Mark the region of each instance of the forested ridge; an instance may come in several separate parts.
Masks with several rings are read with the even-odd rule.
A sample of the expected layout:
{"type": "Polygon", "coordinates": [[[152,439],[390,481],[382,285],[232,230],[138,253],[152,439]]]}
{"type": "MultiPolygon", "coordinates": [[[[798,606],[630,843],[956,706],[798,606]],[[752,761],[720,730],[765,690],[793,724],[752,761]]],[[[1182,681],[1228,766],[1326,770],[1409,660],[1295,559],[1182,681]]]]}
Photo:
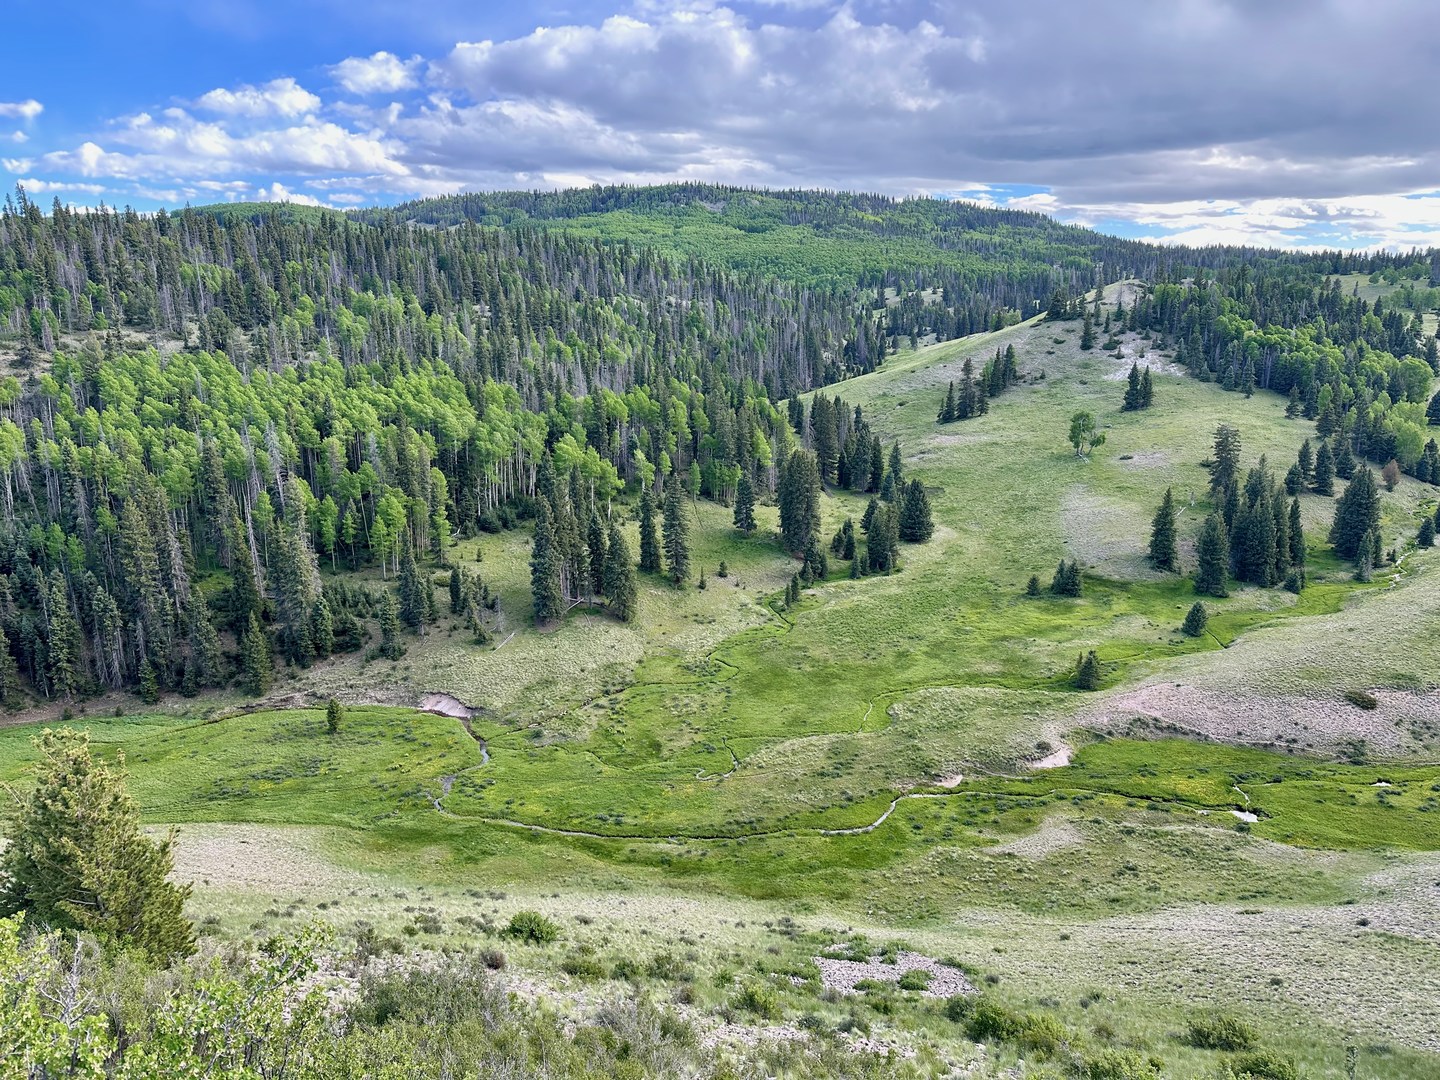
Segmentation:
{"type": "MultiPolygon", "coordinates": [[[[1257,255],[1229,249],[1166,252],[1020,214],[925,200],[683,187],[464,197],[356,216],[286,207],[76,212],[56,202],[48,215],[18,191],[0,210],[0,694],[6,704],[136,685],[144,696],[224,685],[237,673],[252,695],[268,689],[273,654],[298,665],[366,641],[365,620],[378,619],[381,655],[398,656],[398,627],[423,628],[437,612],[422,566],[445,566],[447,541],[532,518],[549,519],[557,551],[537,578],[536,616],[545,621],[576,601],[604,596],[623,619],[633,610],[633,583],[606,559],[618,494],[645,494],[655,515],[679,492],[737,507],[736,527],[752,530],[755,497],[779,497],[784,547],[804,562],[796,581],[825,577],[826,557],[811,506],[822,483],[876,495],[861,525],[869,540],[857,553],[853,527],[830,543],[857,575],[894,567],[897,541],[929,537],[929,508],[859,410],[819,394],[807,410],[795,395],[875,368],[904,336],[950,336],[1011,322],[1042,296],[1071,313],[1094,282],[1143,271],[1154,283],[1127,317],[1132,327],[1158,333],[1202,377],[1299,393],[1302,407],[1366,455],[1437,476],[1414,432],[1424,419],[1414,369],[1435,361],[1418,323],[1318,284],[1321,272],[1412,265],[1391,257],[1257,255]],[[598,210],[690,215],[701,197],[729,202],[747,236],[799,225],[859,238],[864,260],[892,258],[891,238],[928,246],[931,269],[900,259],[891,273],[774,274],[711,250],[571,232],[556,222],[598,210]],[[320,575],[320,565],[396,575],[399,597],[320,575]],[[976,275],[945,261],[962,248],[976,275]]],[[[483,638],[494,599],[476,574],[455,575],[450,605],[483,638]]],[[[1016,377],[1011,357],[986,370],[973,412],[1016,377]]],[[[664,566],[678,584],[690,570],[667,530],[664,566]]],[[[640,569],[663,568],[641,534],[640,569]]]]}

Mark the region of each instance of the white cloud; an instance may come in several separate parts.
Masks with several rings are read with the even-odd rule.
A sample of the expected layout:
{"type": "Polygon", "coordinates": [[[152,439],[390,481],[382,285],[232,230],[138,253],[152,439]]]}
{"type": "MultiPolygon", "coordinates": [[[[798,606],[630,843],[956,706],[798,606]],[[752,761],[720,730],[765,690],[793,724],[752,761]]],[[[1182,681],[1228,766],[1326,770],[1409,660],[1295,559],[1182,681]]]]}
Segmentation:
{"type": "Polygon", "coordinates": [[[260,86],[244,85],[234,89],[217,88],[206,93],[194,102],[198,109],[231,116],[258,117],[273,116],[294,117],[317,111],[322,103],[320,98],[300,86],[294,78],[287,77],[272,80],[260,86]]]}
{"type": "Polygon", "coordinates": [[[319,200],[306,194],[291,192],[282,184],[277,181],[266,187],[260,188],[256,193],[257,200],[264,202],[279,202],[318,207],[325,205],[319,200]]]}
{"type": "Polygon", "coordinates": [[[330,73],[343,88],[352,93],[363,95],[398,92],[418,85],[417,72],[422,62],[418,56],[405,61],[388,51],[379,51],[368,57],[350,57],[329,68],[330,73]]]}
{"type": "Polygon", "coordinates": [[[19,185],[25,188],[30,195],[64,193],[69,192],[96,195],[102,194],[107,190],[105,186],[100,184],[78,182],[52,181],[36,178],[26,178],[18,181],[19,185]]]}
{"type": "Polygon", "coordinates": [[[17,174],[27,172],[32,168],[33,160],[29,158],[0,158],[0,166],[3,166],[6,171],[17,174]]]}
{"type": "Polygon", "coordinates": [[[11,141],[17,144],[22,144],[29,141],[29,136],[24,131],[16,130],[9,136],[11,141]]]}
{"type": "Polygon", "coordinates": [[[22,119],[28,121],[32,120],[43,112],[44,106],[38,101],[33,98],[18,102],[6,102],[0,101],[0,117],[22,119]]]}

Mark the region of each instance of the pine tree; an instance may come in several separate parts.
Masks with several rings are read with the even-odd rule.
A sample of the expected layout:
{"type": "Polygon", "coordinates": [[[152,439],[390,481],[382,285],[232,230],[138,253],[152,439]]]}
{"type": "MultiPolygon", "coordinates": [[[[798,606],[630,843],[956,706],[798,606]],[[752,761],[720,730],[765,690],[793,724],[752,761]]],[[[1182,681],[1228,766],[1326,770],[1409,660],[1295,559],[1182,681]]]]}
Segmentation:
{"type": "Polygon", "coordinates": [[[685,508],[680,496],[679,485],[668,485],[664,506],[663,525],[663,537],[667,572],[673,584],[678,586],[690,576],[690,559],[689,523],[685,513],[685,508]]]}
{"type": "Polygon", "coordinates": [[[142,657],[138,672],[138,695],[144,704],[153,705],[159,701],[160,693],[158,679],[155,670],[148,657],[142,657]]]}
{"type": "Polygon", "coordinates": [[[1182,632],[1188,637],[1198,637],[1205,633],[1208,625],[1208,614],[1202,602],[1196,601],[1189,610],[1182,626],[1182,632]]]}
{"type": "Polygon", "coordinates": [[[1306,438],[1297,454],[1297,464],[1303,485],[1307,486],[1314,482],[1315,462],[1310,440],[1306,438]]]}
{"type": "Polygon", "coordinates": [[[607,556],[606,533],[597,512],[591,512],[587,533],[587,542],[590,579],[589,588],[591,595],[604,595],[605,564],[607,556]]]}
{"type": "Polygon", "coordinates": [[[1058,565],[1049,590],[1056,595],[1070,597],[1080,597],[1083,592],[1083,581],[1078,564],[1076,560],[1067,561],[1062,559],[1058,565]]]}
{"type": "Polygon", "coordinates": [[[402,531],[400,546],[400,558],[398,583],[399,597],[399,614],[402,622],[412,630],[418,630],[425,622],[426,606],[425,594],[408,529],[402,531]]]}
{"type": "Polygon", "coordinates": [[[928,541],[933,534],[933,523],[928,496],[922,483],[917,479],[912,479],[907,486],[901,509],[898,528],[899,539],[907,542],[920,543],[928,541]]]}
{"type": "Polygon", "coordinates": [[[855,559],[856,547],[853,519],[846,518],[842,530],[843,539],[840,557],[851,562],[855,559]]]}
{"type": "Polygon", "coordinates": [[[190,628],[189,638],[190,654],[195,659],[198,679],[201,685],[216,687],[223,685],[226,679],[225,664],[218,635],[210,618],[208,604],[197,590],[192,596],[190,608],[188,613],[190,628]]]}
{"type": "Polygon", "coordinates": [[[1140,388],[1140,409],[1148,408],[1153,405],[1154,395],[1154,386],[1151,368],[1147,365],[1142,374],[1140,388]]]}
{"type": "Polygon", "coordinates": [[[11,650],[9,640],[3,629],[0,629],[0,704],[8,708],[15,708],[22,700],[18,666],[11,650]]]}
{"type": "Polygon", "coordinates": [[[1085,352],[1093,349],[1095,342],[1095,333],[1094,320],[1091,310],[1087,308],[1084,315],[1079,348],[1085,352]]]}
{"type": "Polygon", "coordinates": [[[779,504],[782,548],[793,554],[803,553],[813,536],[818,535],[820,520],[820,483],[814,457],[806,452],[796,449],[789,457],[779,483],[779,504]]]}
{"type": "Polygon", "coordinates": [[[1237,480],[1241,448],[1239,430],[1228,424],[1221,424],[1217,429],[1214,437],[1212,461],[1210,466],[1212,494],[1223,492],[1229,484],[1237,480]]]}
{"type": "MultiPolygon", "coordinates": [[[[660,549],[655,521],[655,512],[654,501],[648,488],[642,491],[640,506],[639,527],[639,568],[641,572],[658,573],[661,569],[660,549]]],[[[742,484],[746,481],[742,478],[742,484]]]]}
{"type": "Polygon", "coordinates": [[[1303,568],[1306,563],[1306,548],[1299,500],[1296,498],[1291,501],[1288,512],[1289,562],[1292,567],[1303,568]]]}
{"type": "Polygon", "coordinates": [[[956,397],[955,384],[952,379],[948,385],[947,393],[937,417],[937,423],[950,423],[956,419],[956,397]]]}
{"type": "Polygon", "coordinates": [[[1149,556],[1156,569],[1174,571],[1178,570],[1178,554],[1176,544],[1176,518],[1172,490],[1167,488],[1160,507],[1152,522],[1152,533],[1150,541],[1149,556]]]}
{"type": "Polygon", "coordinates": [[[242,687],[251,697],[259,697],[269,690],[273,677],[273,665],[268,637],[256,616],[252,612],[241,644],[242,687]]]}
{"type": "Polygon", "coordinates": [[[1357,545],[1356,558],[1356,570],[1354,576],[1355,580],[1362,583],[1367,583],[1371,581],[1375,564],[1374,551],[1376,544],[1376,536],[1373,530],[1364,533],[1357,545]]]}
{"type": "Polygon", "coordinates": [[[326,711],[326,725],[328,733],[333,735],[338,733],[344,718],[344,709],[337,699],[331,697],[328,701],[326,711]]]}
{"type": "Polygon", "coordinates": [[[1334,480],[1336,473],[1336,462],[1328,442],[1322,442],[1315,458],[1313,476],[1311,480],[1312,488],[1316,494],[1326,496],[1334,496],[1334,480]]]}
{"type": "Polygon", "coordinates": [[[1097,654],[1093,649],[1078,658],[1073,681],[1075,687],[1081,690],[1092,691],[1098,689],[1101,673],[1101,669],[1097,654]]]}
{"type": "Polygon", "coordinates": [[[608,598],[612,612],[623,622],[633,621],[638,609],[638,592],[635,570],[626,541],[617,524],[612,522],[609,530],[604,567],[603,593],[608,598]]]}
{"type": "Polygon", "coordinates": [[[1197,541],[1197,556],[1198,564],[1194,579],[1194,589],[1197,594],[1219,597],[1228,596],[1226,585],[1229,565],[1229,544],[1224,522],[1218,514],[1213,513],[1207,517],[1197,541]]]}
{"type": "Polygon", "coordinates": [[[743,534],[750,535],[756,528],[756,521],[754,513],[755,501],[753,486],[748,473],[742,471],[738,484],[733,517],[734,526],[743,534]]]}
{"type": "Polygon", "coordinates": [[[1041,587],[1040,580],[1037,575],[1031,575],[1028,581],[1025,592],[1028,597],[1037,597],[1041,595],[1041,587]]]}
{"type": "Polygon", "coordinates": [[[381,641],[378,651],[380,656],[393,661],[401,658],[405,651],[399,640],[400,621],[396,602],[393,596],[387,591],[380,600],[377,614],[379,627],[381,634],[381,641]]]}
{"type": "Polygon", "coordinates": [[[542,624],[560,617],[565,613],[561,579],[562,554],[559,548],[549,505],[543,500],[537,500],[537,510],[530,563],[531,569],[532,604],[535,620],[542,624]]]}
{"type": "Polygon", "coordinates": [[[106,948],[137,950],[159,965],[194,952],[194,930],[182,913],[191,888],[170,883],[173,835],[156,844],[141,829],[139,812],[117,771],[92,759],[87,737],[68,729],[44,731],[35,742],[40,758],[31,770],[35,783],[19,799],[7,828],[8,845],[0,857],[0,917],[25,912],[36,925],[93,934],[106,948]]]}
{"type": "Polygon", "coordinates": [[[1138,362],[1133,362],[1127,378],[1127,388],[1124,394],[1122,405],[1122,411],[1134,411],[1141,408],[1141,377],[1138,362]]]}
{"type": "Polygon", "coordinates": [[[449,577],[449,607],[452,614],[461,614],[464,609],[464,600],[463,579],[461,571],[458,565],[452,567],[449,577]]]}
{"type": "Polygon", "coordinates": [[[1328,539],[1340,557],[1349,559],[1356,558],[1361,546],[1361,540],[1378,530],[1380,500],[1374,475],[1368,466],[1362,466],[1355,473],[1336,505],[1334,518],[1328,539]]]}
{"type": "Polygon", "coordinates": [[[1348,481],[1353,478],[1356,462],[1347,439],[1342,438],[1337,441],[1337,445],[1334,454],[1334,466],[1335,476],[1348,481]]]}

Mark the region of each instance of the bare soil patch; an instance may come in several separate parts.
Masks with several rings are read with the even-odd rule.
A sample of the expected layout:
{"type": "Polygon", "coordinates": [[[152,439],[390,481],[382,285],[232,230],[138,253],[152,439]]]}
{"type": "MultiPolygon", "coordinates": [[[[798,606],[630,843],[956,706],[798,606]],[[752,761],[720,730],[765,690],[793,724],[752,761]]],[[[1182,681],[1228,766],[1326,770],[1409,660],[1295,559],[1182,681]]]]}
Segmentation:
{"type": "Polygon", "coordinates": [[[866,980],[882,982],[896,982],[909,971],[922,971],[930,973],[930,982],[921,995],[934,998],[944,998],[959,994],[973,994],[977,991],[962,972],[925,955],[901,950],[897,953],[895,964],[884,963],[878,955],[863,962],[815,956],[815,962],[820,971],[823,988],[849,994],[856,993],[856,984],[866,980]]]}

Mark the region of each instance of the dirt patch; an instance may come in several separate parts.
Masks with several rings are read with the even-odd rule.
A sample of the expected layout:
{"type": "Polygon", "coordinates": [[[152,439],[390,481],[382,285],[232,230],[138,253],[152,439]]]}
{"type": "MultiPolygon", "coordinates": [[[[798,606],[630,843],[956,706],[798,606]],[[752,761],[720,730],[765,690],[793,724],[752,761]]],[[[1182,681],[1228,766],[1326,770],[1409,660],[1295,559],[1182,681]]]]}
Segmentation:
{"type": "Polygon", "coordinates": [[[856,993],[856,984],[866,980],[897,983],[908,971],[925,971],[931,976],[928,986],[920,994],[933,998],[944,998],[959,994],[973,994],[977,991],[961,971],[922,954],[901,951],[896,954],[896,963],[884,963],[878,955],[863,962],[823,957],[813,958],[821,974],[822,985],[826,989],[848,994],[856,993]]]}
{"type": "Polygon", "coordinates": [[[990,850],[998,854],[1009,854],[1028,859],[1039,860],[1061,851],[1083,845],[1084,837],[1073,823],[1062,818],[1048,817],[1035,832],[1004,842],[990,850]]]}
{"type": "Polygon", "coordinates": [[[1032,762],[1026,763],[1029,768],[1038,770],[1058,768],[1069,765],[1073,754],[1073,748],[1067,745],[1061,745],[1059,748],[1044,757],[1032,762]]]}
{"type": "Polygon", "coordinates": [[[424,695],[417,708],[423,711],[462,720],[472,719],[478,714],[478,710],[466,705],[453,696],[444,693],[432,692],[424,695]]]}
{"type": "Polygon", "coordinates": [[[1373,752],[1394,756],[1407,750],[1404,728],[1418,716],[1440,724],[1440,694],[1376,690],[1377,709],[1358,710],[1337,695],[1262,695],[1205,688],[1185,684],[1163,683],[1143,686],[1115,697],[1088,720],[1115,729],[1149,728],[1162,733],[1199,734],[1212,739],[1265,747],[1284,746],[1300,749],[1331,750],[1349,740],[1362,738],[1373,752]]]}
{"type": "Polygon", "coordinates": [[[315,852],[311,834],[305,829],[236,824],[198,824],[179,827],[174,848],[174,880],[205,886],[262,892],[293,891],[302,881],[307,888],[354,888],[361,876],[338,867],[315,852]]]}

